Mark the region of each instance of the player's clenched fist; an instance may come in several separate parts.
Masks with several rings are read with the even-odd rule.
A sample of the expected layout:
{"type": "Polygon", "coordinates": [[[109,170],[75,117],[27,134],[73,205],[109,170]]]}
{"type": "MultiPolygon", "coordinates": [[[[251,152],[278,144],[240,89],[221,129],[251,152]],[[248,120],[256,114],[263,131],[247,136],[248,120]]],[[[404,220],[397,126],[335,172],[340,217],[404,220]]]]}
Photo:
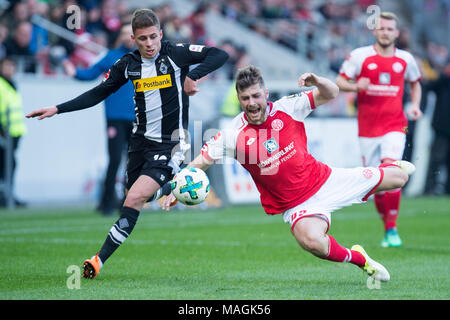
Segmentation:
{"type": "Polygon", "coordinates": [[[42,119],[51,117],[57,113],[58,111],[57,107],[55,106],[53,107],[44,108],[37,110],[33,111],[26,115],[27,118],[33,118],[38,117],[38,120],[42,120],[42,119]]]}
{"type": "Polygon", "coordinates": [[[199,90],[196,86],[196,81],[193,80],[188,77],[185,78],[184,87],[184,91],[189,95],[187,96],[192,96],[196,94],[199,90]]]}
{"type": "Polygon", "coordinates": [[[302,87],[307,86],[305,87],[315,86],[317,85],[319,80],[317,76],[313,73],[303,73],[305,74],[301,75],[298,81],[299,88],[300,87],[302,87]]]}

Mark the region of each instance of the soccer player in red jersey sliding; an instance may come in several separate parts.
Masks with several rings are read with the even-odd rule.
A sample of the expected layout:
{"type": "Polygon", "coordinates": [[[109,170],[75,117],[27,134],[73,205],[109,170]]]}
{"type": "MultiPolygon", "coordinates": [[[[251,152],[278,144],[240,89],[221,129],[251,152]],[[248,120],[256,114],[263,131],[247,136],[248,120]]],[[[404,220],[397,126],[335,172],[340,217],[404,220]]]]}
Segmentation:
{"type": "MultiPolygon", "coordinates": [[[[357,91],[358,127],[359,142],[364,166],[376,166],[381,163],[391,163],[396,160],[402,159],[406,138],[407,118],[403,110],[402,101],[405,81],[409,82],[411,95],[411,107],[407,112],[412,120],[418,120],[422,115],[419,105],[421,99],[420,72],[413,56],[409,53],[395,47],[395,41],[399,34],[398,25],[398,20],[394,13],[381,13],[378,24],[374,30],[376,41],[374,45],[363,47],[353,50],[342,66],[336,82],[341,91],[357,91]]],[[[397,188],[392,190],[375,194],[374,199],[376,208],[384,224],[385,236],[381,243],[381,247],[399,247],[402,243],[397,230],[397,224],[401,195],[401,189],[397,188]]]]}
{"type": "MultiPolygon", "coordinates": [[[[251,175],[259,192],[262,205],[266,213],[272,215],[281,214],[285,222],[290,224],[292,233],[301,247],[319,258],[337,262],[349,262],[358,266],[375,279],[388,282],[390,276],[387,270],[379,263],[370,258],[360,245],[355,245],[349,249],[342,246],[328,233],[331,221],[331,212],[352,204],[365,202],[372,193],[392,189],[400,188],[408,181],[408,171],[412,171],[414,167],[409,162],[401,161],[380,167],[332,168],[316,160],[308,152],[304,120],[315,108],[335,98],[340,91],[334,82],[311,73],[302,74],[298,82],[298,86],[315,86],[314,90],[285,97],[272,103],[268,101],[268,91],[265,87],[260,71],[252,65],[238,71],[236,79],[236,89],[243,112],[232,120],[230,127],[221,131],[204,145],[201,152],[188,166],[198,167],[205,170],[213,164],[224,160],[228,157],[235,158],[251,175]]],[[[175,199],[172,193],[162,202],[162,208],[167,211],[175,199]]]]}

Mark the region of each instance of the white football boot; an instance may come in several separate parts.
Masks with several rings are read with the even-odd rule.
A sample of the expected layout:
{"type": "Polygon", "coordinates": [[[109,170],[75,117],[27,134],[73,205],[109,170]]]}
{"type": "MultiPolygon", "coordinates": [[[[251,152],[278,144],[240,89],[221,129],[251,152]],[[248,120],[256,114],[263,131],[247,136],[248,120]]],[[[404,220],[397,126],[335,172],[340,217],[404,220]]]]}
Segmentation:
{"type": "Polygon", "coordinates": [[[366,261],[365,266],[361,268],[370,276],[374,279],[379,281],[386,282],[390,280],[390,276],[389,273],[386,268],[379,263],[370,258],[361,245],[355,245],[351,247],[351,249],[352,250],[359,252],[365,257],[366,261]]]}
{"type": "Polygon", "coordinates": [[[408,175],[408,176],[412,175],[415,171],[416,169],[415,165],[408,161],[404,160],[397,160],[392,163],[398,166],[405,171],[408,175]]]}

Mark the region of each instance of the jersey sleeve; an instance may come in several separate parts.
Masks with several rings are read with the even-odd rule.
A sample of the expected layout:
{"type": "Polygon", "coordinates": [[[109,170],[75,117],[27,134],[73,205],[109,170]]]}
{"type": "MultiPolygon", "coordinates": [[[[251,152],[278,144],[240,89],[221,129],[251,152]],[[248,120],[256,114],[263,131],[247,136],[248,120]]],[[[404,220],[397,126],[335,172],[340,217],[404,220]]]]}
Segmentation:
{"type": "Polygon", "coordinates": [[[172,44],[168,44],[169,55],[178,66],[188,66],[198,64],[198,65],[186,75],[193,80],[197,80],[212,72],[222,66],[228,58],[228,55],[225,51],[218,48],[201,45],[189,44],[172,44]]]}
{"type": "Polygon", "coordinates": [[[128,81],[126,69],[127,69],[127,61],[126,56],[117,61],[106,74],[105,77],[100,84],[77,97],[64,103],[57,105],[58,113],[72,112],[73,111],[81,110],[95,106],[117,90],[128,81]]]}
{"type": "Polygon", "coordinates": [[[421,79],[421,75],[420,70],[416,61],[414,57],[410,54],[408,54],[408,59],[406,68],[405,73],[405,80],[409,82],[413,82],[420,81],[421,79]]]}
{"type": "Polygon", "coordinates": [[[348,80],[351,79],[356,79],[356,77],[360,74],[361,70],[361,66],[362,64],[358,56],[358,51],[357,53],[354,49],[351,53],[346,59],[343,63],[339,71],[339,74],[348,80]]]}
{"type": "Polygon", "coordinates": [[[280,110],[290,115],[294,120],[299,121],[303,121],[315,108],[313,94],[312,90],[284,97],[274,103],[275,110],[280,110]]]}

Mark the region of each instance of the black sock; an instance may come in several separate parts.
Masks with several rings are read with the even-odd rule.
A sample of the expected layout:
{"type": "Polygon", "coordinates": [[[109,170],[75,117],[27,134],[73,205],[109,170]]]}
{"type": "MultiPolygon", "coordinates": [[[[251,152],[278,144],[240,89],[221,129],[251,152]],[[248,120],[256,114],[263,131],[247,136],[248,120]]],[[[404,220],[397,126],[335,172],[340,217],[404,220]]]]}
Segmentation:
{"type": "Polygon", "coordinates": [[[120,211],[121,215],[120,217],[112,227],[99,253],[100,260],[104,263],[112,254],[128,237],[131,233],[136,223],[139,216],[139,211],[129,207],[122,207],[120,211]]]}

